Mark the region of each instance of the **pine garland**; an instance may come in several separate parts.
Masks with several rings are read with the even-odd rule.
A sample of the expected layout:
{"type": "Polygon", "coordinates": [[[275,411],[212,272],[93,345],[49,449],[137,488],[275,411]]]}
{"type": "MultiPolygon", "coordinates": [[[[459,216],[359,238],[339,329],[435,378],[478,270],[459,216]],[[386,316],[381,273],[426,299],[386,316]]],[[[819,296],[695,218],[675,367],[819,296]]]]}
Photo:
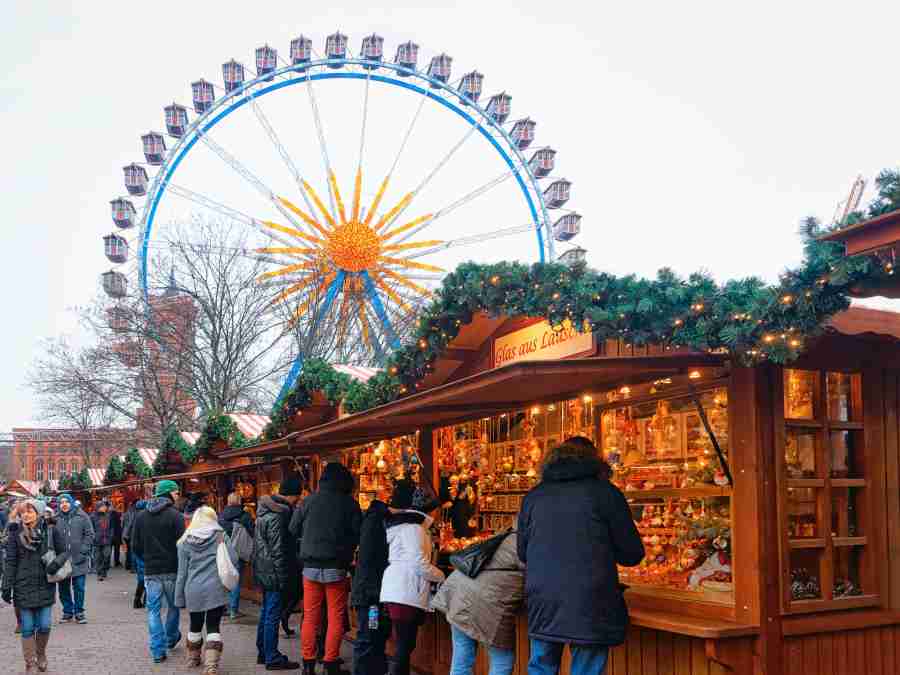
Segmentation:
{"type": "Polygon", "coordinates": [[[165,475],[166,469],[167,457],[170,452],[177,454],[185,465],[189,465],[196,461],[197,452],[194,446],[186,442],[175,425],[170,425],[166,430],[159,451],[152,467],[152,475],[157,476],[165,475]]]}
{"type": "Polygon", "coordinates": [[[108,485],[123,480],[125,473],[124,463],[122,461],[117,455],[113,455],[109,461],[106,470],[103,481],[105,485],[108,485]]]}
{"type": "Polygon", "coordinates": [[[234,421],[228,415],[220,414],[209,417],[199,437],[193,446],[197,454],[208,454],[209,450],[217,441],[222,440],[231,448],[242,448],[250,444],[250,440],[240,431],[234,421]]]}
{"type": "Polygon", "coordinates": [[[147,465],[136,448],[130,448],[126,454],[124,465],[133,467],[136,475],[141,478],[147,478],[153,476],[153,469],[147,465]]]}

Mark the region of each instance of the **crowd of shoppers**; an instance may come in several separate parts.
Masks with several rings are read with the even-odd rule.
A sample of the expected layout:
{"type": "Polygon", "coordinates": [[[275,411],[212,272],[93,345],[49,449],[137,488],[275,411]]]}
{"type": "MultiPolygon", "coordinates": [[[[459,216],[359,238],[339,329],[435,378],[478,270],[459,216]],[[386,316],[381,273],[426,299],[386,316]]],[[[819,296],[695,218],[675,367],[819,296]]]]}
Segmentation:
{"type": "Polygon", "coordinates": [[[257,631],[257,663],[269,670],[300,670],[279,648],[279,626],[290,636],[289,618],[302,602],[301,648],[303,675],[315,675],[318,660],[324,663],[325,675],[344,675],[339,652],[352,609],[356,622],[352,675],[410,675],[410,660],[427,611],[445,614],[452,633],[451,675],[472,675],[479,643],[488,651],[491,675],[511,675],[515,665],[516,617],[527,606],[530,644],[529,675],[558,675],[564,646],[571,647],[571,675],[599,675],[606,671],[609,647],[623,643],[629,622],[616,565],[638,565],[645,553],[625,497],[609,480],[610,471],[589,439],[575,436],[548,452],[542,467],[542,481],[525,496],[516,529],[497,536],[478,574],[455,571],[446,579],[434,562],[431,514],[439,504],[411,479],[395,480],[389,499],[373,501],[363,516],[355,499],[353,474],[339,462],[326,464],[317,491],[309,495],[301,476],[286,476],[277,494],[259,498],[256,521],[243,507],[239,494],[231,494],[221,515],[198,500],[183,499],[175,482],[161,479],[151,500],[132,503],[124,517],[103,501],[89,517],[69,494],[60,495],[56,517],[41,500],[26,500],[0,511],[2,599],[15,605],[27,673],[47,670],[47,650],[57,586],[47,576],[69,570],[58,583],[63,623],[85,623],[85,580],[92,559],[100,582],[106,578],[123,542],[126,546],[125,566],[136,573],[135,609],[146,606],[150,656],[162,664],[181,641],[180,609],[190,614],[186,643],[187,667],[203,667],[204,675],[217,675],[224,644],[222,621],[240,619],[240,589],[245,559],[252,563],[254,583],[263,591],[257,631]],[[389,663],[385,646],[393,634],[395,651],[389,663]]]}

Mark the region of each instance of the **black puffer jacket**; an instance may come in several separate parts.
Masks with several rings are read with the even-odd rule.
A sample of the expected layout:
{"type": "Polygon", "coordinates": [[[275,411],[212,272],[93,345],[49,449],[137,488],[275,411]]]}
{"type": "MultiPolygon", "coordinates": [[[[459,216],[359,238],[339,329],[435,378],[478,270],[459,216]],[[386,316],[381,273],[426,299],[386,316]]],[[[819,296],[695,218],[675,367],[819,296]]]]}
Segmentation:
{"type": "Polygon", "coordinates": [[[385,521],[388,514],[388,506],[383,502],[375,500],[371,504],[363,517],[360,532],[359,551],[358,560],[352,583],[351,606],[358,607],[366,607],[379,604],[382,579],[388,564],[389,547],[387,542],[385,521]]]}
{"type": "Polygon", "coordinates": [[[9,524],[3,579],[3,592],[12,591],[15,608],[24,609],[42,608],[54,604],[56,597],[56,585],[47,581],[47,570],[40,557],[51,547],[63,555],[57,559],[60,564],[68,557],[65,553],[65,540],[55,528],[48,528],[45,522],[39,524],[40,542],[32,552],[20,542],[21,526],[18,522],[9,524]]]}
{"type": "Polygon", "coordinates": [[[218,520],[220,525],[230,537],[235,523],[240,523],[247,531],[250,537],[254,537],[254,523],[252,517],[242,506],[236,505],[228,505],[220,514],[218,520]]]}
{"type": "Polygon", "coordinates": [[[562,458],[545,467],[542,482],[526,495],[518,520],[518,556],[526,565],[526,591],[530,636],[543,641],[584,645],[618,645],[624,641],[628,623],[627,610],[618,580],[616,564],[631,566],[638,564],[644,557],[644,549],[625,498],[621,491],[599,475],[603,467],[599,460],[562,458]]]}
{"type": "Polygon", "coordinates": [[[294,515],[291,524],[291,533],[301,540],[301,557],[305,567],[324,569],[349,570],[359,541],[362,516],[358,503],[352,496],[354,482],[351,472],[340,463],[332,462],[325,467],[316,493],[308,497],[294,515]]]}
{"type": "Polygon", "coordinates": [[[298,574],[295,551],[296,543],[288,531],[292,513],[292,507],[282,496],[265,496],[260,499],[254,536],[255,548],[253,560],[254,580],[266,591],[282,591],[291,577],[298,574]]]}
{"type": "Polygon", "coordinates": [[[146,576],[157,576],[167,574],[176,574],[178,570],[178,562],[177,543],[186,529],[182,513],[176,510],[171,499],[163,495],[150,501],[145,511],[139,512],[133,526],[131,543],[134,554],[144,561],[146,576]]]}

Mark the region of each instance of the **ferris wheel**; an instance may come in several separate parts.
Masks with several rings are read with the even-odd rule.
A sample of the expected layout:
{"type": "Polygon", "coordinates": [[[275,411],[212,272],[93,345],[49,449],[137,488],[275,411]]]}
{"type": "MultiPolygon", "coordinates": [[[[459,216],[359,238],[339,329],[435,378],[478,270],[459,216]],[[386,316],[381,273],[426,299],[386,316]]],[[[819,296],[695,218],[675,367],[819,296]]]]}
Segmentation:
{"type": "MultiPolygon", "coordinates": [[[[111,200],[112,220],[117,229],[104,237],[105,256],[115,265],[101,276],[105,292],[116,300],[132,294],[148,300],[152,291],[149,270],[166,249],[161,243],[170,222],[183,221],[185,207],[243,226],[255,242],[245,253],[268,266],[258,281],[272,288],[272,303],[285,311],[285,335],[301,320],[311,326],[339,326],[340,338],[362,346],[360,362],[378,363],[399,342],[396,324],[416,311],[453,266],[467,259],[546,261],[556,259],[555,242],[567,242],[580,233],[581,215],[564,208],[570,197],[571,182],[554,174],[557,153],[551,146],[535,144],[537,123],[529,117],[512,118],[512,96],[504,91],[483,99],[484,75],[473,68],[453,80],[453,58],[445,53],[427,54],[413,41],[398,45],[392,62],[385,59],[384,38],[375,34],[363,37],[358,54],[351,53],[348,37],[339,31],[326,37],[322,55],[304,35],[291,41],[287,61],[269,44],[255,49],[254,68],[234,59],[223,63],[220,84],[201,78],[191,83],[191,106],[175,102],[163,108],[166,134],[152,130],[141,136],[144,160],[123,167],[126,195],[111,200]]],[[[303,366],[299,356],[281,389],[287,392],[303,366]]]]}

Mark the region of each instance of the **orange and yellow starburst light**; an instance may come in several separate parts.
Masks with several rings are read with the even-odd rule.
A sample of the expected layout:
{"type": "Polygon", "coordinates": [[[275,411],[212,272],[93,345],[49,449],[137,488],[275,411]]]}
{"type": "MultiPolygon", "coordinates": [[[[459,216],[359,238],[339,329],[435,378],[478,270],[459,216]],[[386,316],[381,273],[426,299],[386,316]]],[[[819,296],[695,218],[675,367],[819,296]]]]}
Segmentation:
{"type": "MultiPolygon", "coordinates": [[[[264,273],[258,279],[271,282],[283,278],[285,287],[272,300],[273,305],[284,302],[303,290],[308,295],[298,306],[290,322],[296,322],[309,308],[315,296],[326,291],[339,272],[345,272],[345,281],[340,291],[344,296],[340,304],[339,318],[342,323],[364,315],[363,303],[367,300],[360,274],[368,273],[378,291],[404,312],[411,311],[408,303],[397,293],[393,284],[397,284],[421,296],[430,295],[430,291],[407,277],[405,270],[421,270],[440,273],[446,271],[439,267],[397,256],[403,252],[436,247],[442,244],[441,239],[406,242],[391,242],[394,238],[430,221],[433,214],[425,214],[396,227],[389,229],[414,198],[412,193],[405,194],[395,206],[376,219],[376,212],[383,199],[389,180],[383,181],[365,217],[361,217],[362,172],[356,171],[353,200],[349,213],[342,199],[334,172],[330,173],[328,180],[336,206],[336,217],[332,215],[314,189],[305,181],[301,182],[317,212],[307,213],[284,197],[277,199],[311,229],[312,234],[293,227],[262,220],[264,226],[298,240],[298,246],[279,246],[256,249],[258,253],[283,255],[293,259],[276,269],[264,273]],[[347,304],[355,301],[359,304],[356,311],[350,312],[347,304]]],[[[369,338],[367,326],[362,322],[364,337],[369,338]]],[[[346,334],[346,326],[340,326],[340,335],[346,334]]]]}

